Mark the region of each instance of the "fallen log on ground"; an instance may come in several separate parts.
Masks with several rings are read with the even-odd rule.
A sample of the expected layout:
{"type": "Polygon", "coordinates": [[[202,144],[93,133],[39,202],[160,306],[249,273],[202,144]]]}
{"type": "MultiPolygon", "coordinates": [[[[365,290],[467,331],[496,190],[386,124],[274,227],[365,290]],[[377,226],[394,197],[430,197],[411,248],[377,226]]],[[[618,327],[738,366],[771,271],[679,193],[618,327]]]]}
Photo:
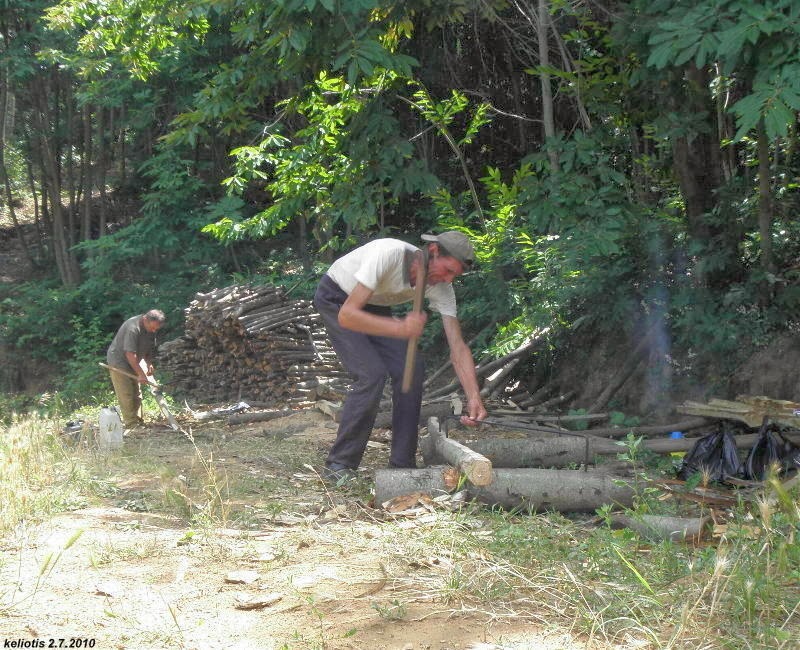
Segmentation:
{"type": "Polygon", "coordinates": [[[654,435],[667,434],[673,431],[680,431],[684,432],[690,430],[713,424],[713,421],[702,417],[697,418],[692,418],[665,425],[639,426],[627,427],[614,427],[587,429],[580,432],[598,437],[623,438],[632,433],[637,436],[649,436],[654,435]]]}
{"type": "MultiPolygon", "coordinates": [[[[514,436],[514,431],[510,428],[507,432],[494,431],[492,437],[464,439],[459,435],[460,441],[474,451],[490,460],[494,468],[557,467],[584,464],[593,464],[598,461],[598,457],[614,456],[625,452],[626,448],[614,441],[589,436],[585,437],[543,433],[533,437],[494,437],[503,435],[514,436]]],[[[645,439],[641,443],[638,450],[662,454],[690,450],[699,438],[683,438],[677,439],[665,438],[661,439],[645,439]]],[[[420,437],[420,448],[426,465],[440,464],[444,459],[436,453],[436,447],[431,445],[429,433],[420,437]]],[[[738,448],[749,449],[757,442],[759,435],[755,433],[733,436],[738,448]]],[[[800,433],[785,435],[795,443],[800,443],[800,433]]]]}
{"type": "Polygon", "coordinates": [[[298,412],[289,408],[276,411],[267,411],[235,414],[228,417],[227,424],[232,425],[256,422],[263,422],[288,416],[298,412]]]}
{"type": "Polygon", "coordinates": [[[711,517],[695,517],[689,518],[640,514],[631,516],[623,513],[616,513],[611,517],[612,528],[625,527],[635,531],[641,535],[654,541],[668,540],[678,542],[697,542],[710,533],[709,526],[711,522],[711,517]]]}
{"type": "MultiPolygon", "coordinates": [[[[444,418],[452,413],[452,406],[450,400],[440,400],[421,405],[419,425],[423,425],[432,417],[444,418]]],[[[374,426],[374,428],[391,428],[392,420],[392,410],[378,412],[374,426]]]]}
{"type": "MultiPolygon", "coordinates": [[[[424,443],[427,451],[423,453],[441,460],[456,468],[465,475],[470,482],[477,486],[486,486],[492,481],[492,464],[487,458],[465,445],[453,439],[446,437],[440,427],[438,418],[432,416],[428,421],[427,433],[424,437],[424,443]]],[[[426,459],[426,464],[430,464],[426,459]]]]}
{"type": "MultiPolygon", "coordinates": [[[[424,425],[430,417],[436,417],[442,419],[452,414],[452,405],[449,399],[431,402],[426,404],[422,404],[420,412],[420,425],[424,425]]],[[[318,399],[315,403],[315,407],[331,417],[335,422],[339,422],[341,418],[342,403],[338,402],[335,403],[324,399],[318,399]]],[[[377,414],[373,429],[391,428],[392,422],[392,411],[390,405],[387,410],[382,410],[377,414]]]]}
{"type": "MultiPolygon", "coordinates": [[[[631,486],[623,484],[625,480],[606,473],[578,470],[530,469],[494,469],[491,485],[481,487],[465,484],[466,489],[471,498],[485,504],[530,511],[592,512],[603,505],[610,504],[628,507],[632,504],[634,490],[631,486]]],[[[453,489],[448,480],[448,472],[453,470],[444,465],[419,469],[377,469],[375,480],[375,502],[381,504],[400,495],[422,492],[435,497],[449,492],[453,489]]]]}
{"type": "Polygon", "coordinates": [[[532,422],[548,422],[557,424],[564,423],[587,422],[591,421],[604,420],[610,418],[609,413],[596,413],[561,415],[551,415],[533,414],[523,410],[497,409],[493,409],[490,413],[491,416],[505,416],[523,421],[528,420],[532,422]]]}

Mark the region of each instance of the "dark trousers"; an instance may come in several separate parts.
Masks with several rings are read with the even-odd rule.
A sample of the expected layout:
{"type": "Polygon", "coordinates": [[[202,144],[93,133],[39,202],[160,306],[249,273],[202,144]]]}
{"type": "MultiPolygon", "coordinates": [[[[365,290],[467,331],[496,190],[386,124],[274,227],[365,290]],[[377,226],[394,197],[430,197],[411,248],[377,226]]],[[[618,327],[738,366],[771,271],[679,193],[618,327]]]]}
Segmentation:
{"type": "MultiPolygon", "coordinates": [[[[393,392],[392,438],[389,464],[398,467],[415,467],[424,370],[423,362],[418,358],[411,388],[406,394],[401,391],[408,340],[362,334],[342,327],[338,321],[338,313],[348,295],[326,274],[319,283],[313,303],[324,321],[328,335],[339,360],[351,376],[352,385],[343,405],[337,437],[326,460],[328,465],[336,464],[355,469],[359,466],[374,424],[387,377],[391,377],[393,392]]],[[[386,316],[391,315],[390,308],[367,305],[367,311],[386,316]]]]}

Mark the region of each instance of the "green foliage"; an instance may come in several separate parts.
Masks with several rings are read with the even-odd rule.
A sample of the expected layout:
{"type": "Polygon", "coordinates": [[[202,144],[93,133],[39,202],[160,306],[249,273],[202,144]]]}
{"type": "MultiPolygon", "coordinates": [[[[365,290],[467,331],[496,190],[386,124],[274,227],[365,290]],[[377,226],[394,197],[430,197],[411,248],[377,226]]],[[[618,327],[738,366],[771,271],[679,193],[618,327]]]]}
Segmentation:
{"type": "Polygon", "coordinates": [[[32,358],[41,358],[51,361],[58,361],[63,353],[70,348],[72,341],[71,332],[68,325],[78,310],[77,297],[74,291],[62,288],[54,281],[48,282],[25,283],[15,288],[0,303],[0,340],[9,348],[30,351],[32,358]]]}
{"type": "Polygon", "coordinates": [[[160,58],[166,53],[174,52],[184,40],[192,41],[195,35],[202,35],[208,28],[208,23],[203,16],[190,11],[179,3],[169,3],[162,0],[91,0],[87,2],[75,0],[63,0],[46,11],[49,24],[52,29],[75,33],[78,37],[77,48],[86,58],[81,65],[86,75],[103,71],[103,60],[116,59],[135,76],[141,79],[148,79],[160,69],[160,58]]]}
{"type": "Polygon", "coordinates": [[[648,43],[651,50],[646,64],[662,69],[668,66],[680,67],[692,63],[699,68],[718,64],[722,75],[736,78],[745,84],[746,94],[729,108],[737,117],[738,130],[734,139],[740,140],[753,131],[760,120],[764,120],[769,139],[784,137],[795,122],[795,114],[800,108],[800,57],[797,46],[800,41],[800,12],[796,3],[789,0],[772,0],[758,4],[748,0],[689,2],[677,0],[673,2],[649,3],[650,33],[648,43]]]}
{"type": "Polygon", "coordinates": [[[98,361],[105,359],[105,353],[109,344],[109,333],[104,329],[102,321],[96,317],[85,323],[79,316],[74,316],[70,322],[73,342],[69,349],[69,355],[64,365],[64,382],[60,390],[62,398],[74,404],[92,404],[97,405],[110,402],[111,386],[107,372],[99,366],[98,361]]]}
{"type": "MultiPolygon", "coordinates": [[[[9,3],[8,24],[27,27],[7,42],[8,69],[27,134],[33,124],[30,81],[43,82],[50,63],[64,73],[58,93],[45,99],[62,115],[78,115],[82,106],[115,109],[92,115],[92,126],[108,145],[110,184],[127,165],[126,187],[143,200],[141,214],[113,234],[79,245],[85,281],[73,291],[50,285],[15,287],[0,309],[0,335],[11,344],[53,361],[90,357],[126,316],[157,305],[168,312],[167,336],[180,326],[180,311],[194,292],[224,281],[288,281],[305,294],[331,257],[375,235],[403,236],[429,228],[459,228],[468,233],[478,248],[479,270],[458,281],[460,313],[470,333],[496,321],[479,344],[500,353],[545,327],[607,332],[638,328],[643,318],[665,318],[679,358],[689,367],[710,367],[713,356],[733,365],[736,353],[779,332],[800,301],[798,226],[794,219],[798,171],[795,118],[800,106],[797,5],[789,0],[660,0],[627,2],[630,19],[610,19],[591,5],[554,2],[549,6],[561,53],[546,70],[556,87],[557,138],[541,143],[537,92],[509,93],[541,70],[527,50],[536,35],[518,20],[525,5],[465,0],[388,3],[372,0],[337,3],[327,0],[269,1],[63,0],[47,10],[47,22],[37,21],[47,2],[9,3]],[[719,132],[712,101],[698,111],[685,98],[717,99],[737,122],[736,143],[722,143],[730,183],[714,191],[706,214],[687,214],[689,202],[676,178],[676,143],[715,139],[719,132]],[[762,269],[756,146],[751,134],[762,120],[768,134],[775,206],[772,233],[775,269],[762,269]],[[711,75],[708,88],[694,88],[693,66],[711,75]],[[71,321],[89,329],[76,346],[71,321]],[[714,234],[692,239],[697,222],[714,234]],[[463,88],[481,88],[477,103],[463,88]],[[707,287],[697,280],[712,276],[721,280],[707,287]],[[558,165],[540,150],[545,143],[558,165]]],[[[22,139],[5,149],[16,191],[22,191],[28,158],[36,165],[36,149],[22,139]]],[[[86,157],[76,140],[58,140],[66,178],[86,157]]]]}
{"type": "MultiPolygon", "coordinates": [[[[434,180],[418,162],[412,159],[408,142],[398,136],[399,126],[386,110],[380,92],[374,97],[354,92],[343,79],[322,74],[305,95],[283,103],[287,113],[300,117],[305,125],[287,136],[281,135],[279,124],[257,145],[236,148],[232,153],[235,159],[235,174],[223,182],[231,192],[242,192],[255,181],[262,182],[273,200],[266,208],[247,218],[239,214],[230,214],[206,227],[205,231],[227,242],[250,238],[273,237],[299,218],[307,222],[319,251],[354,243],[340,240],[335,234],[343,230],[360,234],[376,227],[382,214],[393,209],[403,197],[432,189],[434,180]]],[[[397,78],[392,73],[381,72],[373,80],[378,91],[390,92],[397,78]]]]}
{"type": "Polygon", "coordinates": [[[656,221],[642,228],[642,209],[630,201],[626,178],[616,168],[609,150],[609,143],[579,133],[573,139],[555,143],[560,161],[559,170],[553,170],[545,153],[529,156],[507,182],[499,170],[493,169],[482,179],[490,205],[483,233],[476,233],[481,269],[507,282],[507,301],[520,326],[536,329],[553,324],[592,324],[616,328],[636,310],[633,305],[639,298],[632,287],[645,286],[656,281],[640,252],[652,232],[664,227],[656,221]],[[593,306],[601,301],[603,309],[593,306]]]}

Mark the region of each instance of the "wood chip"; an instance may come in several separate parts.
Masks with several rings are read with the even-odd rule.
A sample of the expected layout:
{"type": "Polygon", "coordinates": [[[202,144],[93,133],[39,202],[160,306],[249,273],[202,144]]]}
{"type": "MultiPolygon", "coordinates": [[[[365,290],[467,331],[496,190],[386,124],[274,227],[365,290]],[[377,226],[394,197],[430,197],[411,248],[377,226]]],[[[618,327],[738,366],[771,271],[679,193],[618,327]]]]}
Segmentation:
{"type": "Polygon", "coordinates": [[[237,584],[250,584],[256,582],[260,577],[258,573],[254,571],[242,570],[244,571],[236,571],[230,572],[226,575],[225,580],[226,583],[237,584]]]}
{"type": "Polygon", "coordinates": [[[266,608],[278,602],[284,598],[283,594],[275,592],[263,595],[237,594],[235,598],[235,609],[250,610],[266,608]]]}
{"type": "Polygon", "coordinates": [[[109,581],[105,581],[101,583],[97,583],[95,587],[95,594],[100,596],[115,597],[121,593],[122,589],[121,584],[116,581],[111,580],[109,581]]]}

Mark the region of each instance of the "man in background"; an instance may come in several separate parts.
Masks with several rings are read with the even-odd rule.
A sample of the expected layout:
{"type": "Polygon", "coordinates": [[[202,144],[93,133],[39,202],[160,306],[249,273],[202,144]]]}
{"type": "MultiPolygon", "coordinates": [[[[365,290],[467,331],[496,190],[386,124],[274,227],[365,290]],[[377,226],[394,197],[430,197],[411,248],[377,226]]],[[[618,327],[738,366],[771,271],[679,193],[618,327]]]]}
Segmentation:
{"type": "Polygon", "coordinates": [[[110,374],[115,393],[120,406],[124,426],[129,429],[144,424],[141,411],[142,402],[141,383],[155,383],[152,377],[154,370],[152,362],[156,347],[156,333],[165,322],[165,315],[160,310],[152,309],[146,313],[127,319],[118,330],[107,352],[107,365],[111,367],[110,374]],[[114,368],[123,371],[117,373],[114,368]],[[136,379],[126,375],[135,375],[136,379]]]}
{"type": "Polygon", "coordinates": [[[448,231],[438,235],[428,234],[422,236],[428,271],[417,256],[419,249],[410,243],[390,238],[377,239],[354,250],[334,262],[320,282],[313,302],[324,321],[328,335],[340,361],[353,380],[342,410],[336,439],[326,461],[325,478],[335,482],[352,477],[360,463],[374,424],[387,377],[391,377],[393,384],[392,442],[389,463],[390,467],[415,467],[424,373],[422,362],[415,364],[412,386],[405,394],[401,389],[408,343],[422,334],[427,318],[425,313],[410,312],[402,318],[393,317],[390,307],[413,301],[415,285],[425,282],[425,295],[432,309],[440,313],[454,368],[466,396],[467,408],[461,422],[473,426],[487,416],[480,394],[472,353],[464,341],[456,311],[456,301],[452,281],[470,268],[474,261],[474,248],[462,232],[448,231]]]}

